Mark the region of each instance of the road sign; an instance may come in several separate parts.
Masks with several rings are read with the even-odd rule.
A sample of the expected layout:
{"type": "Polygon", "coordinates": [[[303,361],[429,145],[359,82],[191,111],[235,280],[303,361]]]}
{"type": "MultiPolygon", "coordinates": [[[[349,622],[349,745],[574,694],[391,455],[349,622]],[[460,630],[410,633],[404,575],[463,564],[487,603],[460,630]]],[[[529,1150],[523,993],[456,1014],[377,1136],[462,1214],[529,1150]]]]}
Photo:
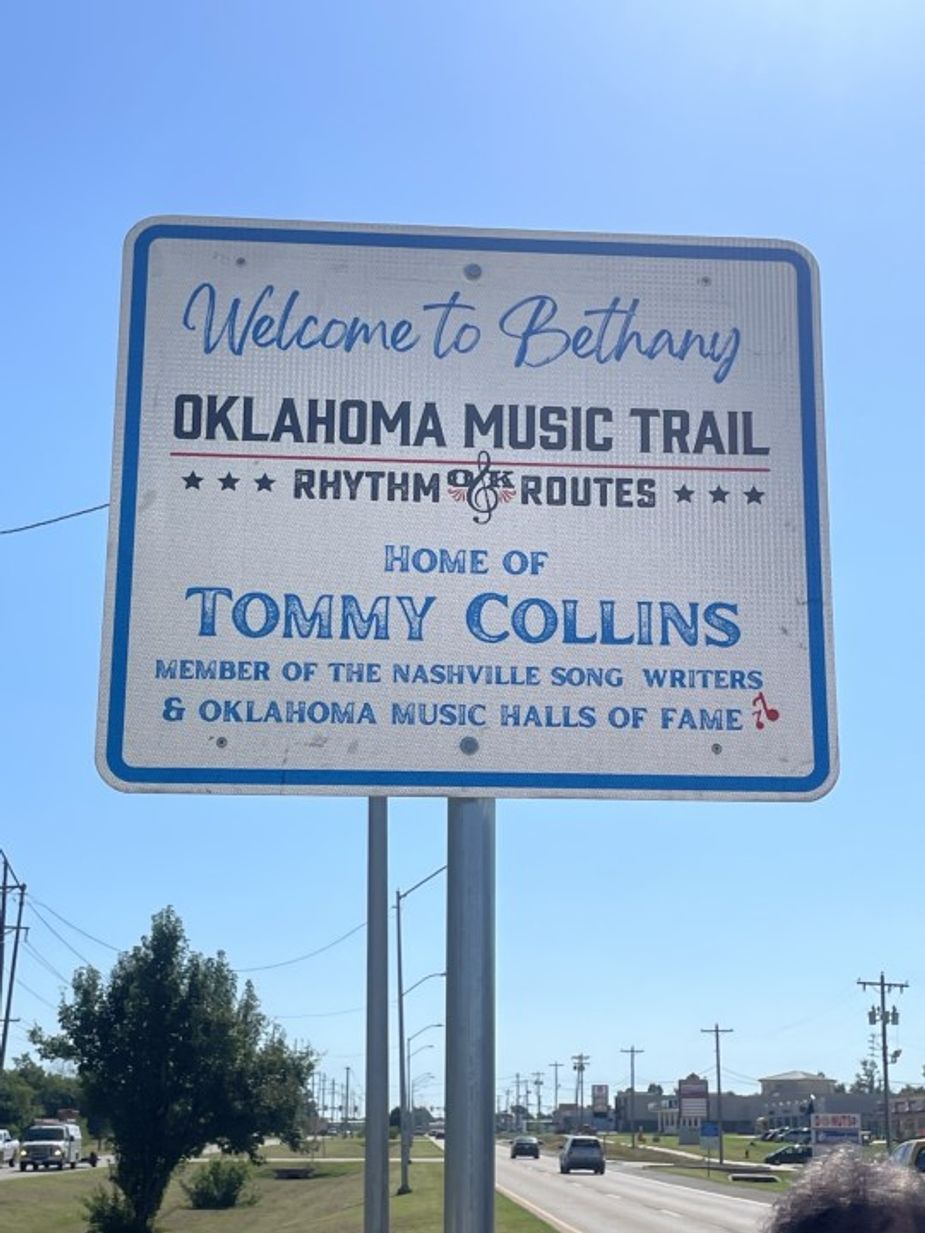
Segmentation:
{"type": "Polygon", "coordinates": [[[778,241],[677,239],[176,219],[140,223],[126,247],[98,749],[101,773],[122,789],[157,790],[793,799],[819,796],[835,781],[836,759],[815,263],[800,247],[778,241]]]}
{"type": "Polygon", "coordinates": [[[720,1131],[719,1124],[715,1122],[703,1122],[700,1127],[700,1143],[703,1148],[709,1150],[719,1147],[720,1139],[720,1131]]]}
{"type": "Polygon", "coordinates": [[[810,1115],[810,1124],[813,1156],[822,1155],[846,1144],[861,1145],[861,1116],[857,1113],[822,1113],[810,1115]]]}

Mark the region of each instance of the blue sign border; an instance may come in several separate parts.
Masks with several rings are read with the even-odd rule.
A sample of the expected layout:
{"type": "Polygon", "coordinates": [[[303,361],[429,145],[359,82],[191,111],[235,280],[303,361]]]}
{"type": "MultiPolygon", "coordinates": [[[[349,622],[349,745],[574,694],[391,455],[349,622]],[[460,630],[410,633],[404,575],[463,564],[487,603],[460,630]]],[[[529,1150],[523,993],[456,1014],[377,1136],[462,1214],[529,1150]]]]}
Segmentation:
{"type": "Polygon", "coordinates": [[[831,768],[819,481],[819,447],[816,423],[815,346],[811,267],[802,253],[793,248],[757,245],[509,236],[377,231],[321,230],[239,224],[153,222],[138,233],[134,243],[125,396],[125,415],[106,744],[107,766],[114,777],[128,785],[278,788],[305,786],[356,789],[358,794],[390,788],[501,790],[600,792],[809,795],[827,783],[831,768]],[[142,386],[150,248],[160,239],[395,248],[462,250],[466,252],[522,252],[788,264],[795,273],[799,358],[806,572],[814,767],[804,776],[649,775],[495,772],[448,770],[400,772],[338,770],[138,767],[125,763],[123,749],[137,496],[142,386]]]}

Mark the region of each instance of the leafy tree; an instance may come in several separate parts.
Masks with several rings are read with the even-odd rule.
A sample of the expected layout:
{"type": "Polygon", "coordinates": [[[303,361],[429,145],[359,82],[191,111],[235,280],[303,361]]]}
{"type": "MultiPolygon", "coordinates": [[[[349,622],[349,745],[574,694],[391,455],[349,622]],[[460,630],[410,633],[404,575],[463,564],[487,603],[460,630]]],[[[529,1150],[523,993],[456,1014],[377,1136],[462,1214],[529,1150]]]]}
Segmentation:
{"type": "Polygon", "coordinates": [[[27,1126],[37,1114],[37,1108],[34,1090],[25,1079],[13,1070],[0,1074],[0,1127],[8,1128],[15,1132],[19,1132],[27,1126]]]}
{"type": "Polygon", "coordinates": [[[859,1069],[849,1089],[850,1093],[868,1093],[873,1094],[880,1091],[882,1087],[879,1068],[876,1062],[870,1058],[865,1058],[859,1060],[859,1069]]]}
{"type": "Polygon", "coordinates": [[[77,1064],[88,1112],[109,1120],[116,1156],[114,1178],[118,1193],[103,1207],[126,1233],[149,1233],[174,1168],[182,1161],[200,1153],[209,1142],[254,1157],[264,1136],[274,1132],[295,1149],[301,1142],[299,1122],[312,1065],[311,1052],[291,1048],[261,1012],[250,982],[239,997],[235,977],[222,953],[213,959],[190,951],[179,917],[169,908],[154,916],[149,936],[118,960],[107,980],[93,968],[78,969],[72,980],[72,999],[59,1007],[60,1034],[49,1038],[36,1029],[32,1037],[43,1057],[58,1057],[77,1064]]]}

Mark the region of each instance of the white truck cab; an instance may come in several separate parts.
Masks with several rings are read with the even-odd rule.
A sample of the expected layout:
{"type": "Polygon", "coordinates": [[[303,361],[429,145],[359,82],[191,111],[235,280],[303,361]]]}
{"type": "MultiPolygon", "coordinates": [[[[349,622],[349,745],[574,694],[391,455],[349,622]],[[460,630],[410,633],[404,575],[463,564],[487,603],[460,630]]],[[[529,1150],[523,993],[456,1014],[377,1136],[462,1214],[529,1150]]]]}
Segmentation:
{"type": "Polygon", "coordinates": [[[57,1167],[60,1171],[67,1164],[73,1170],[82,1157],[82,1139],[80,1127],[76,1122],[53,1119],[38,1119],[24,1132],[18,1154],[19,1171],[25,1171],[30,1164],[33,1169],[57,1167]]]}

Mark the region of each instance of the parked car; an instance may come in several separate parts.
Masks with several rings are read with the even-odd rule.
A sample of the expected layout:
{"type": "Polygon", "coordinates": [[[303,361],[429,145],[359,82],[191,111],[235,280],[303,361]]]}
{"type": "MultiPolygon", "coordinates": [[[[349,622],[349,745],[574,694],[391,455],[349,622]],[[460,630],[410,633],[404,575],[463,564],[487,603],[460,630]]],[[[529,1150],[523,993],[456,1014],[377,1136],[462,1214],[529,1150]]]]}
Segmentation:
{"type": "Polygon", "coordinates": [[[602,1175],[605,1171],[605,1159],[603,1145],[597,1137],[585,1135],[568,1136],[559,1154],[560,1173],[569,1173],[574,1169],[588,1170],[602,1175]]]}
{"type": "Polygon", "coordinates": [[[811,1131],[807,1126],[806,1128],[792,1129],[785,1131],[781,1136],[781,1140],[785,1142],[806,1144],[811,1142],[811,1131]]]}
{"type": "Polygon", "coordinates": [[[19,1140],[13,1137],[10,1131],[6,1129],[0,1129],[0,1164],[8,1164],[12,1169],[16,1165],[19,1146],[19,1140]]]}
{"type": "Polygon", "coordinates": [[[539,1159],[540,1153],[540,1144],[538,1138],[531,1136],[517,1136],[511,1141],[510,1155],[512,1159],[519,1156],[528,1156],[539,1159]]]}
{"type": "Polygon", "coordinates": [[[899,1145],[891,1154],[890,1158],[891,1162],[905,1167],[909,1167],[925,1174],[925,1139],[918,1138],[908,1140],[899,1145]]]}
{"type": "Polygon", "coordinates": [[[812,1147],[808,1144],[797,1144],[793,1143],[785,1146],[769,1154],[765,1159],[765,1164],[773,1165],[792,1164],[803,1164],[812,1158],[812,1147]]]}

